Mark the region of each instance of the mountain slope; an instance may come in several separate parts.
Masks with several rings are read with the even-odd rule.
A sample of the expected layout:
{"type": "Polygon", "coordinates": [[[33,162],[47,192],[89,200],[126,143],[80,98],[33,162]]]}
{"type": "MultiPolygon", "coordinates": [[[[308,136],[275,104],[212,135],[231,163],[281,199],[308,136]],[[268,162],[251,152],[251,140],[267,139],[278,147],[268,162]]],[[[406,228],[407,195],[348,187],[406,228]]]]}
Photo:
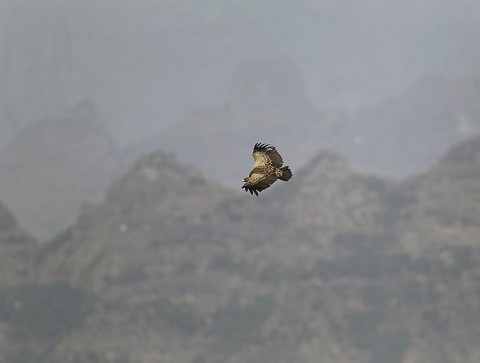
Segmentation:
{"type": "Polygon", "coordinates": [[[19,228],[12,214],[5,208],[3,204],[0,204],[0,287],[2,288],[20,285],[32,279],[33,275],[33,265],[36,248],[36,241],[28,234],[19,228]]]}
{"type": "Polygon", "coordinates": [[[159,152],[141,157],[129,172],[111,185],[103,202],[85,206],[74,225],[41,251],[37,259],[37,284],[65,292],[64,296],[75,296],[73,307],[78,320],[69,320],[66,313],[63,334],[52,334],[54,345],[35,336],[24,345],[31,348],[34,341],[48,362],[72,363],[77,361],[170,362],[317,362],[320,356],[324,362],[405,363],[435,361],[450,363],[475,363],[478,356],[479,296],[478,239],[471,238],[479,229],[477,220],[464,220],[464,216],[477,212],[475,203],[463,210],[465,198],[477,200],[478,138],[453,149],[432,171],[398,184],[357,172],[343,159],[329,152],[318,155],[287,184],[277,184],[259,197],[227,189],[206,179],[196,170],[182,165],[171,155],[159,152]],[[444,211],[445,203],[455,212],[453,217],[437,216],[444,211]]]}

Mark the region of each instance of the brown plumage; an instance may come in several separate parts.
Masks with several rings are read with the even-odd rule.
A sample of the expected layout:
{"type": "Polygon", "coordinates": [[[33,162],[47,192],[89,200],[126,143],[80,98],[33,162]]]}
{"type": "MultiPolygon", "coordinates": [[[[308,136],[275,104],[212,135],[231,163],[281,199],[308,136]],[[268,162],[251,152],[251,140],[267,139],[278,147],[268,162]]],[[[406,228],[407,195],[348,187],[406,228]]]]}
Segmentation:
{"type": "Polygon", "coordinates": [[[282,167],[284,161],[276,149],[276,148],[268,144],[256,143],[252,155],[254,159],[254,167],[249,176],[243,179],[244,184],[242,187],[245,191],[258,196],[258,193],[269,187],[278,179],[285,181],[288,181],[292,176],[292,172],[288,166],[282,167]]]}

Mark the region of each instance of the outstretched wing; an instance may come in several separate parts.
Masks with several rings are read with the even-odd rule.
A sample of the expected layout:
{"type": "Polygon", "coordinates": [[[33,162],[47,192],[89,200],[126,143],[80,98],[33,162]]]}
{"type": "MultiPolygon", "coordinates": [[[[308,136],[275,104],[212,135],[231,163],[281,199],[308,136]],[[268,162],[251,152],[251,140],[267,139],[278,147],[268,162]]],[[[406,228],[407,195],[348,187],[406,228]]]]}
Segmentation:
{"type": "Polygon", "coordinates": [[[276,166],[274,167],[280,168],[283,164],[283,159],[277,151],[275,147],[268,144],[260,143],[256,143],[254,147],[253,153],[252,155],[254,159],[255,163],[254,167],[260,166],[271,165],[276,166]]]}
{"type": "Polygon", "coordinates": [[[242,187],[245,191],[258,196],[258,193],[271,186],[277,179],[276,174],[272,173],[268,173],[266,169],[260,166],[254,168],[251,172],[249,176],[249,181],[245,183],[242,187]]]}

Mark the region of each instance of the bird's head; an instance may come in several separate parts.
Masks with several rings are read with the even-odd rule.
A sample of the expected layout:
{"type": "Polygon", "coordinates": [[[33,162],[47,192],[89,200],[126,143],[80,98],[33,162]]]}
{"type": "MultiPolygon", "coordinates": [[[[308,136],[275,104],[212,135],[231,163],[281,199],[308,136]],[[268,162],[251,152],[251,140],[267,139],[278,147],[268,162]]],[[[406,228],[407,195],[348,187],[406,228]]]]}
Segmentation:
{"type": "Polygon", "coordinates": [[[249,180],[248,176],[247,178],[246,176],[242,181],[243,183],[247,183],[249,180]]]}

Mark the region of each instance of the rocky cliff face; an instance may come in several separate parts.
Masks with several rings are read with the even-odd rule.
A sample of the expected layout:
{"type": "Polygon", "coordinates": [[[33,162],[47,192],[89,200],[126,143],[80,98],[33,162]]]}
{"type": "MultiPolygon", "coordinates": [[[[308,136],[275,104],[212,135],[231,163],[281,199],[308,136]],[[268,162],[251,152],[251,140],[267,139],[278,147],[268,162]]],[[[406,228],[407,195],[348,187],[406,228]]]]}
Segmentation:
{"type": "Polygon", "coordinates": [[[211,181],[195,169],[180,164],[172,155],[158,152],[141,157],[129,172],[112,183],[103,202],[83,206],[76,223],[35,255],[35,284],[9,290],[21,308],[14,314],[3,304],[0,312],[10,319],[3,330],[13,346],[3,345],[9,363],[36,358],[41,362],[196,362],[318,362],[319,357],[326,362],[403,363],[433,361],[453,363],[476,362],[478,357],[480,291],[479,286],[479,242],[478,203],[467,203],[477,199],[479,140],[474,139],[451,150],[432,171],[398,184],[360,173],[335,154],[326,151],[315,158],[287,184],[277,183],[259,198],[229,190],[211,181]],[[35,318],[30,329],[25,322],[35,318]]]}
{"type": "Polygon", "coordinates": [[[11,339],[12,334],[20,331],[29,321],[28,312],[25,316],[20,312],[25,309],[19,297],[23,289],[33,283],[34,279],[34,264],[38,251],[36,241],[29,235],[19,228],[12,214],[0,203],[0,349],[2,357],[0,361],[6,362],[7,356],[14,352],[21,350],[25,347],[22,341],[11,339]]]}
{"type": "Polygon", "coordinates": [[[33,264],[36,251],[36,242],[32,237],[19,228],[12,214],[1,204],[0,205],[0,271],[0,287],[9,287],[19,285],[25,282],[30,281],[33,277],[33,264]]]}

